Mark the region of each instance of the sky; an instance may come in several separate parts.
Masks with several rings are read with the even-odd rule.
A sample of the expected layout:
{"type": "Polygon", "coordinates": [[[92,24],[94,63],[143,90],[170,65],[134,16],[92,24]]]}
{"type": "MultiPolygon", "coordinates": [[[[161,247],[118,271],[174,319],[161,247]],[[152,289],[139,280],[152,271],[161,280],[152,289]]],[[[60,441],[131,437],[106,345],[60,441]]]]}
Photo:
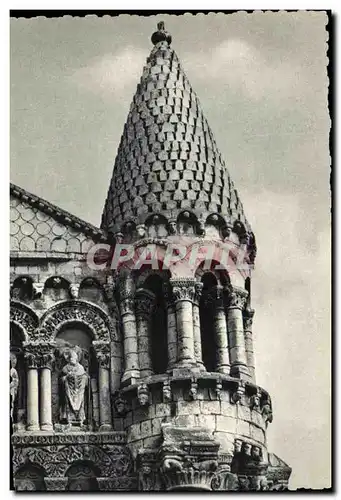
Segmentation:
{"type": "Polygon", "coordinates": [[[163,20],[173,39],[172,44],[200,101],[244,206],[244,210],[256,236],[258,250],[252,282],[252,304],[255,309],[254,330],[257,383],[269,391],[273,400],[274,419],[268,430],[268,448],[293,467],[290,488],[322,488],[330,486],[331,462],[331,389],[331,300],[330,173],[327,56],[326,13],[301,11],[297,13],[281,12],[254,13],[140,16],[126,15],[111,17],[10,19],[10,55],[11,181],[33,193],[98,226],[110,181],[116,153],[130,105],[146,59],[152,47],[150,39],[158,21],[163,20]]]}

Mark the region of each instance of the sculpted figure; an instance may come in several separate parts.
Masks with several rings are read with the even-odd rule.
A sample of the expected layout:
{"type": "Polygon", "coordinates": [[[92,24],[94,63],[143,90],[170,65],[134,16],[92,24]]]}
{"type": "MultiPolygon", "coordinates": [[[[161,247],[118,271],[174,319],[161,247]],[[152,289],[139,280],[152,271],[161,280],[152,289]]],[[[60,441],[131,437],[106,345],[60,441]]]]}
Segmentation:
{"type": "Polygon", "coordinates": [[[85,394],[85,390],[88,384],[88,376],[85,371],[84,367],[80,364],[79,360],[80,350],[75,347],[64,352],[64,356],[67,362],[61,373],[61,383],[64,399],[64,403],[61,408],[61,420],[80,425],[84,423],[85,417],[84,404],[85,394]]]}
{"type": "Polygon", "coordinates": [[[17,395],[19,383],[19,378],[18,373],[16,369],[16,365],[17,361],[16,357],[12,352],[10,355],[10,416],[13,421],[13,417],[14,405],[17,395]]]}

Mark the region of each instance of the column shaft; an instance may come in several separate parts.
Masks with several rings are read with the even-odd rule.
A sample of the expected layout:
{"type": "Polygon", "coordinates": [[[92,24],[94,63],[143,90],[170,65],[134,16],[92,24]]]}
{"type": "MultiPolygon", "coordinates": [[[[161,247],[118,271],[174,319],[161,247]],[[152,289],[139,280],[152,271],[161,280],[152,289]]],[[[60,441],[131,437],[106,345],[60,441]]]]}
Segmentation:
{"type": "Polygon", "coordinates": [[[137,340],[136,323],[135,314],[132,309],[128,310],[122,310],[122,327],[124,338],[124,352],[125,370],[121,381],[125,381],[130,379],[139,378],[139,366],[138,357],[137,340]]]}
{"type": "Polygon", "coordinates": [[[150,317],[141,314],[138,315],[136,320],[137,324],[138,344],[138,351],[140,371],[140,377],[147,377],[153,374],[151,354],[151,340],[150,321],[150,317]]]}
{"type": "Polygon", "coordinates": [[[99,400],[100,422],[100,430],[109,430],[112,428],[111,413],[110,388],[109,384],[110,376],[109,369],[103,366],[99,366],[99,373],[98,377],[99,383],[99,400]]]}
{"type": "Polygon", "coordinates": [[[39,392],[38,381],[38,369],[34,367],[28,368],[27,375],[27,430],[32,431],[39,430],[39,408],[38,403],[39,399],[38,390],[39,392]]]}
{"type": "Polygon", "coordinates": [[[52,419],[52,412],[51,381],[51,369],[47,367],[43,367],[40,372],[40,418],[41,430],[45,431],[49,431],[53,430],[52,419]]]}
{"type": "Polygon", "coordinates": [[[205,369],[202,358],[202,345],[201,340],[200,319],[200,315],[199,306],[197,303],[193,303],[193,324],[194,346],[194,350],[195,358],[198,364],[201,365],[202,369],[205,370],[205,369]]]}
{"type": "Polygon", "coordinates": [[[178,336],[178,360],[180,364],[195,363],[194,354],[194,347],[193,324],[193,315],[192,302],[188,300],[181,300],[176,303],[176,317],[178,336]]]}
{"type": "Polygon", "coordinates": [[[177,328],[175,307],[173,303],[169,303],[167,307],[167,334],[168,356],[168,370],[172,369],[172,367],[176,364],[177,358],[177,328]]]}
{"type": "Polygon", "coordinates": [[[246,355],[247,363],[251,379],[256,384],[255,369],[255,363],[253,345],[253,341],[252,326],[253,322],[254,310],[250,309],[245,311],[244,316],[244,334],[246,351],[246,355]]]}
{"type": "Polygon", "coordinates": [[[243,316],[242,310],[246,302],[247,292],[237,289],[239,290],[234,290],[230,296],[230,302],[228,310],[228,326],[229,346],[229,350],[231,369],[231,375],[243,378],[250,378],[247,366],[246,352],[244,335],[243,316]]]}
{"type": "Polygon", "coordinates": [[[227,325],[225,312],[223,308],[218,307],[215,312],[214,325],[215,334],[217,350],[217,372],[229,374],[230,370],[229,355],[228,344],[227,325]]]}

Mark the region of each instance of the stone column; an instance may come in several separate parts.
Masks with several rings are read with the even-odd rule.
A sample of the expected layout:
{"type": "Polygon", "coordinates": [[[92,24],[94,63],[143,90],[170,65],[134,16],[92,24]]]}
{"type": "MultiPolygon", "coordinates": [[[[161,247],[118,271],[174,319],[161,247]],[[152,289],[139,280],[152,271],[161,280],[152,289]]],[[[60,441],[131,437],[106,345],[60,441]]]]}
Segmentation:
{"type": "Polygon", "coordinates": [[[153,374],[151,354],[151,323],[153,308],[155,301],[155,295],[151,292],[147,290],[138,290],[136,297],[136,304],[135,308],[136,312],[137,336],[138,355],[140,370],[140,378],[149,376],[153,374]]]}
{"type": "Polygon", "coordinates": [[[194,346],[194,353],[196,361],[200,367],[201,371],[206,371],[202,358],[202,344],[201,339],[200,316],[200,312],[199,305],[203,287],[203,283],[197,282],[195,285],[195,291],[193,303],[193,324],[194,346]]]}
{"type": "Polygon", "coordinates": [[[222,373],[229,374],[230,372],[229,354],[228,341],[227,324],[224,304],[223,287],[218,285],[212,289],[211,293],[213,297],[214,303],[214,332],[216,344],[217,352],[217,372],[222,373]]]}
{"type": "Polygon", "coordinates": [[[246,350],[246,354],[247,364],[249,371],[250,376],[253,383],[256,383],[255,370],[255,364],[253,346],[253,336],[252,331],[253,319],[255,311],[252,309],[246,309],[243,316],[244,324],[244,334],[246,350]]]}
{"type": "Polygon", "coordinates": [[[243,318],[243,314],[242,312],[244,308],[248,294],[243,288],[232,287],[229,289],[228,318],[228,328],[229,350],[231,369],[231,376],[249,379],[250,377],[247,366],[246,352],[244,335],[243,318]]]}
{"type": "Polygon", "coordinates": [[[51,375],[52,367],[54,360],[54,346],[44,346],[45,352],[41,354],[39,362],[40,366],[40,425],[42,431],[53,431],[52,414],[52,405],[51,382],[51,375]]]}
{"type": "Polygon", "coordinates": [[[173,368],[176,363],[177,359],[177,330],[176,319],[175,304],[173,298],[172,292],[169,283],[165,283],[163,287],[163,293],[166,304],[167,312],[167,335],[168,357],[168,366],[167,370],[169,371],[173,368]]]}
{"type": "Polygon", "coordinates": [[[40,429],[39,424],[39,392],[38,377],[39,355],[39,345],[26,344],[28,345],[24,345],[25,351],[25,357],[27,364],[27,431],[36,431],[40,429]]]}
{"type": "Polygon", "coordinates": [[[134,306],[135,287],[131,277],[125,277],[123,281],[119,284],[120,307],[121,317],[123,336],[124,350],[125,370],[121,381],[126,384],[133,383],[140,377],[137,342],[137,335],[135,311],[134,306]]]}
{"type": "Polygon", "coordinates": [[[194,343],[193,320],[193,302],[195,291],[195,285],[196,281],[192,279],[171,279],[170,282],[175,303],[176,315],[176,319],[178,338],[177,365],[181,367],[190,367],[196,364],[194,354],[194,343]]]}
{"type": "Polygon", "coordinates": [[[100,427],[100,431],[107,431],[112,429],[111,407],[110,388],[110,343],[95,341],[93,345],[97,358],[99,367],[98,376],[99,405],[100,427]]]}

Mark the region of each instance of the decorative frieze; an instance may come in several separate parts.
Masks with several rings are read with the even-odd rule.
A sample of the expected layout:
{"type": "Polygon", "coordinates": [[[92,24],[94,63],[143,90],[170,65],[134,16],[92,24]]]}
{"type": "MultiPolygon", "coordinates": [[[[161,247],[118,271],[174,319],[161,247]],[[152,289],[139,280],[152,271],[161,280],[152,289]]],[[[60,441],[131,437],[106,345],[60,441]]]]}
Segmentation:
{"type": "Polygon", "coordinates": [[[133,466],[132,458],[128,449],[124,446],[120,446],[109,444],[99,446],[91,444],[73,444],[65,446],[56,446],[26,447],[14,448],[13,459],[13,466],[14,474],[23,465],[29,461],[38,465],[44,470],[47,477],[52,477],[59,478],[64,476],[67,469],[75,462],[81,460],[85,460],[93,463],[100,471],[101,477],[123,477],[131,473],[133,466]]]}
{"type": "Polygon", "coordinates": [[[102,433],[92,433],[83,431],[82,433],[73,433],[71,432],[67,433],[35,434],[13,434],[11,440],[14,447],[39,446],[57,445],[86,444],[102,445],[113,444],[118,444],[122,445],[126,444],[126,433],[121,431],[102,433]]]}

